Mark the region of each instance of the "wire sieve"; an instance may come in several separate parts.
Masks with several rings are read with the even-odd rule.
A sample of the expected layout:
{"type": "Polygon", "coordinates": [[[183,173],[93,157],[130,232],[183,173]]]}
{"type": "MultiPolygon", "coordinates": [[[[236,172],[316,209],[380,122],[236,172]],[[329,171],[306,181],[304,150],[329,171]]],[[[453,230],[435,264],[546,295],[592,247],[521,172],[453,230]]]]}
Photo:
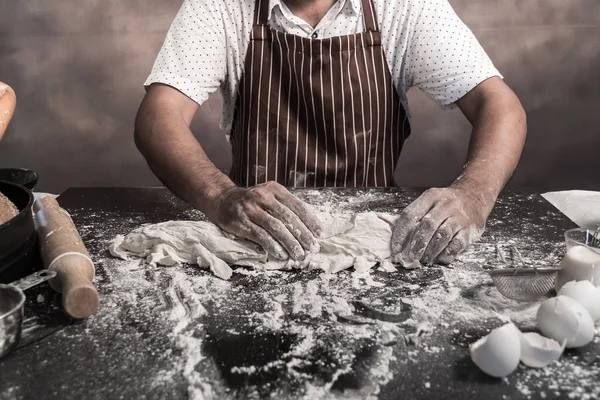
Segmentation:
{"type": "Polygon", "coordinates": [[[507,268],[488,271],[494,284],[500,293],[506,297],[514,300],[523,301],[534,301],[549,294],[554,289],[556,276],[560,268],[507,268]]]}
{"type": "MultiPolygon", "coordinates": [[[[510,246],[512,257],[512,265],[516,261],[514,255],[516,255],[521,266],[517,267],[503,268],[488,271],[497,290],[504,296],[511,299],[521,301],[535,301],[544,296],[548,296],[555,286],[555,279],[560,268],[539,268],[527,265],[516,246],[510,246]]],[[[499,257],[505,265],[509,263],[497,244],[497,252],[499,257]]]]}
{"type": "MultiPolygon", "coordinates": [[[[534,301],[546,296],[549,296],[554,289],[557,275],[560,268],[539,268],[527,266],[520,253],[516,247],[511,246],[511,252],[517,255],[518,260],[521,266],[508,268],[495,269],[488,272],[491,277],[494,284],[502,295],[508,298],[520,301],[534,301]]],[[[593,234],[588,232],[586,239],[586,243],[591,246],[596,246],[600,247],[600,227],[598,227],[593,234]]],[[[497,254],[504,264],[508,263],[499,246],[497,244],[497,254]]]]}

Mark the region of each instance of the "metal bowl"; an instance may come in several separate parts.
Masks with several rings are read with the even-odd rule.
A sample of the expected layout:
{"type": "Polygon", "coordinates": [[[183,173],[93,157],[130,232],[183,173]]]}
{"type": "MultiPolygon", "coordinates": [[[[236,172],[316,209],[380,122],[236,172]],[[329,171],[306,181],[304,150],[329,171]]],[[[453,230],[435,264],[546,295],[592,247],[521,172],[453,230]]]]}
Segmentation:
{"type": "Polygon", "coordinates": [[[22,327],[24,311],[24,305],[26,297],[23,291],[55,277],[57,275],[55,271],[41,270],[8,285],[0,284],[0,359],[7,355],[18,346],[22,333],[22,327]]]}
{"type": "Polygon", "coordinates": [[[31,190],[33,190],[37,184],[38,180],[38,175],[35,171],[27,169],[21,168],[0,168],[0,181],[11,182],[25,187],[31,190]]]}
{"type": "Polygon", "coordinates": [[[0,359],[5,356],[17,347],[22,334],[23,307],[25,300],[25,296],[22,290],[16,287],[9,285],[0,284],[0,359]]]}

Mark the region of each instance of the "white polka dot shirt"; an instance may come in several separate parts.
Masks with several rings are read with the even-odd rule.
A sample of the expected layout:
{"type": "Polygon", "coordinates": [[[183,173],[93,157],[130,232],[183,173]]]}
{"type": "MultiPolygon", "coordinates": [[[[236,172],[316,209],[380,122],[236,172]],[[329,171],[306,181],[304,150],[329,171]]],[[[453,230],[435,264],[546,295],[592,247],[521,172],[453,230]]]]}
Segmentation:
{"type": "MultiPolygon", "coordinates": [[[[453,108],[455,102],[484,80],[493,76],[501,76],[473,34],[456,14],[447,0],[373,0],[382,37],[382,44],[395,87],[408,113],[406,93],[410,87],[416,86],[443,108],[453,108]]],[[[224,103],[221,129],[228,135],[231,129],[237,89],[242,74],[253,21],[255,0],[184,0],[168,32],[145,86],[158,82],[173,86],[199,104],[203,103],[213,91],[221,89],[224,103]]],[[[338,0],[315,28],[293,14],[281,0],[270,0],[270,27],[292,34],[319,39],[363,32],[362,7],[361,0],[338,0]]]]}

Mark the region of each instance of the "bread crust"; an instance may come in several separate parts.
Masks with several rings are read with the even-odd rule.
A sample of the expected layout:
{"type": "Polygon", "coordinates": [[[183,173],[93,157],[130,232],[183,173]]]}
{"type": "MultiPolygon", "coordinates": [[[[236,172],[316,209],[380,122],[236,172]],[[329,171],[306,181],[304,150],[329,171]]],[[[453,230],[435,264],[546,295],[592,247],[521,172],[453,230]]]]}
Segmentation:
{"type": "Polygon", "coordinates": [[[19,211],[15,205],[5,196],[0,192],[0,225],[4,224],[18,215],[19,211]]]}

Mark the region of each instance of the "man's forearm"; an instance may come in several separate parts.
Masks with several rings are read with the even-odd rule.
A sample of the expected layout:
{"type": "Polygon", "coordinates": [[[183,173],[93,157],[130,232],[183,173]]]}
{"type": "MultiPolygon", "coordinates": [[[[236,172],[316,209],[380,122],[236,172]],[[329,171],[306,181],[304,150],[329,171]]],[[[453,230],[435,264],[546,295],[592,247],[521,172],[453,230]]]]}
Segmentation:
{"type": "Polygon", "coordinates": [[[492,78],[482,83],[457,102],[459,107],[473,127],[467,162],[461,174],[449,188],[434,188],[426,191],[402,211],[396,223],[392,237],[392,260],[410,267],[417,261],[427,264],[434,262],[449,263],[469,245],[479,238],[484,231],[487,218],[493,207],[498,195],[514,171],[521,154],[526,134],[525,114],[513,92],[499,78],[492,78]]]}
{"type": "Polygon", "coordinates": [[[526,116],[518,100],[511,90],[500,95],[490,96],[482,95],[475,107],[471,108],[466,114],[473,126],[467,161],[461,174],[451,186],[461,188],[466,188],[478,193],[482,201],[490,211],[497,197],[512,175],[520,159],[526,136],[526,116]]]}
{"type": "Polygon", "coordinates": [[[300,261],[317,246],[315,236],[320,235],[321,225],[306,205],[276,182],[268,182],[248,188],[238,187],[211,162],[189,129],[192,120],[198,109],[198,104],[182,93],[167,85],[153,84],[148,89],[137,115],[135,127],[135,142],[156,176],[179,197],[195,208],[203,212],[209,220],[223,230],[240,238],[254,242],[263,247],[274,259],[283,260],[291,259],[300,261]]]}
{"type": "Polygon", "coordinates": [[[221,190],[227,187],[234,186],[233,182],[212,163],[190,130],[188,124],[179,112],[164,104],[160,105],[143,103],[136,119],[135,136],[136,145],[145,158],[154,174],[171,190],[190,205],[202,211],[213,197],[221,190]]]}

